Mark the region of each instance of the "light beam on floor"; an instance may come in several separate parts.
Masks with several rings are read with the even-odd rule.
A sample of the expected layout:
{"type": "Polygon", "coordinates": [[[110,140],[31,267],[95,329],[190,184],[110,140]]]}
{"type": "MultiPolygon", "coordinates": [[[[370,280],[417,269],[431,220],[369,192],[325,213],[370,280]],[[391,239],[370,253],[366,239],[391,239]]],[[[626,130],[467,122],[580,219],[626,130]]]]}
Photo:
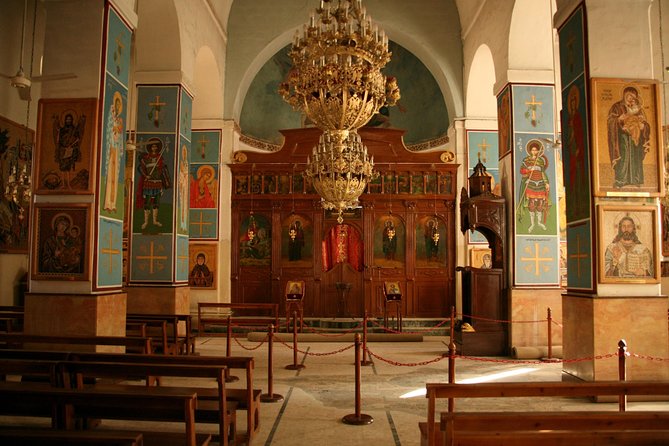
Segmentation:
{"type": "MultiPolygon", "coordinates": [[[[500,379],[527,374],[528,374],[538,369],[537,368],[523,367],[506,371],[484,375],[477,377],[464,379],[460,381],[455,382],[459,384],[470,384],[488,382],[494,381],[500,379]]],[[[412,398],[426,395],[426,388],[420,388],[413,391],[411,391],[400,396],[400,399],[412,398]]]]}

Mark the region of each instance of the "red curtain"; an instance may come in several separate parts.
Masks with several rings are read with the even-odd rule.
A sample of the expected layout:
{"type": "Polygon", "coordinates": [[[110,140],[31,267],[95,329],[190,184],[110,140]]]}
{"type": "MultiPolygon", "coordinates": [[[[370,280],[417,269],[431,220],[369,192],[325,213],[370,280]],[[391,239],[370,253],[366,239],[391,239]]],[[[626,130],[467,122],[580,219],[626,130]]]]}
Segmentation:
{"type": "Polygon", "coordinates": [[[363,271],[363,252],[362,237],[356,228],[346,224],[342,224],[332,227],[322,242],[322,257],[323,271],[329,271],[338,263],[348,262],[356,271],[363,271]]]}

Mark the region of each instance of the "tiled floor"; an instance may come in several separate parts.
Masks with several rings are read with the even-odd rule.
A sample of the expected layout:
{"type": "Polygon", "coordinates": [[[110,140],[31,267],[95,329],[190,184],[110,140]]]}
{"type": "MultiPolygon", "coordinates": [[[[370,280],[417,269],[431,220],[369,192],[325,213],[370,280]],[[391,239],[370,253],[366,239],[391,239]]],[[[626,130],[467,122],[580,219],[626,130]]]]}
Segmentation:
{"type": "MultiPolygon", "coordinates": [[[[374,419],[372,425],[354,426],[342,423],[342,416],[355,413],[355,373],[353,344],[336,337],[323,338],[331,342],[306,342],[298,345],[297,362],[306,366],[300,370],[288,370],[284,367],[294,363],[292,343],[275,342],[273,356],[273,392],[284,396],[283,402],[261,404],[261,430],[253,445],[322,445],[373,446],[380,445],[411,446],[420,444],[418,422],[426,419],[427,401],[422,392],[426,382],[447,382],[448,362],[440,356],[447,350],[447,338],[439,336],[425,336],[423,342],[369,342],[368,347],[375,356],[373,364],[361,369],[361,413],[369,415],[374,419]]],[[[494,381],[558,381],[562,379],[560,364],[535,361],[514,361],[507,358],[485,358],[486,360],[459,359],[456,365],[456,381],[463,382],[476,379],[494,381]]],[[[617,410],[617,404],[599,404],[577,399],[548,399],[540,401],[528,398],[499,401],[478,399],[456,401],[458,407],[467,410],[487,410],[578,409],[617,410]]],[[[255,385],[267,393],[268,359],[268,344],[240,338],[232,343],[233,355],[254,356],[256,360],[255,385]]],[[[225,355],[226,341],[225,337],[202,337],[197,339],[197,351],[202,355],[225,355]]],[[[632,409],[647,410],[658,408],[669,411],[669,403],[631,403],[632,409]]],[[[201,431],[214,433],[217,429],[215,425],[198,425],[201,431]]],[[[244,412],[238,415],[239,429],[245,431],[244,412]]],[[[103,421],[104,426],[124,425],[119,422],[103,421]]],[[[165,425],[160,429],[171,430],[180,427],[165,425]]],[[[228,384],[232,387],[241,386],[240,382],[228,384]]]]}

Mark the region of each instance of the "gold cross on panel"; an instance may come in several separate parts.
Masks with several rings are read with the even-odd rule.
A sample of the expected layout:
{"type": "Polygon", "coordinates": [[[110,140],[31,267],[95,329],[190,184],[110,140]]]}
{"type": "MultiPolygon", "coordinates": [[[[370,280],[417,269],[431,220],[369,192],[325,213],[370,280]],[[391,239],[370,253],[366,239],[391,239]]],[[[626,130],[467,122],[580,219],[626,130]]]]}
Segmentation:
{"type": "Polygon", "coordinates": [[[488,162],[487,161],[487,149],[492,146],[491,145],[487,143],[487,142],[486,138],[483,138],[481,143],[477,145],[481,150],[479,153],[480,160],[484,163],[488,162]]]}
{"type": "Polygon", "coordinates": [[[201,149],[201,157],[204,159],[206,155],[205,151],[207,143],[211,142],[207,139],[206,139],[205,135],[202,135],[201,139],[198,142],[200,143],[201,149]]]}
{"type": "Polygon", "coordinates": [[[113,271],[113,257],[120,254],[120,249],[113,249],[113,237],[112,230],[110,227],[109,232],[109,246],[101,248],[101,254],[108,254],[109,256],[108,262],[109,262],[109,271],[110,275],[113,271]]]}
{"type": "Polygon", "coordinates": [[[581,263],[581,259],[585,259],[589,258],[588,252],[581,252],[580,241],[580,234],[577,234],[576,243],[576,253],[568,256],[571,259],[576,259],[577,273],[577,277],[581,278],[581,269],[580,267],[581,263]]]}
{"type": "MultiPolygon", "coordinates": [[[[549,270],[548,266],[543,263],[555,261],[553,257],[540,257],[540,248],[539,243],[534,243],[534,257],[522,257],[519,259],[523,262],[529,262],[525,267],[526,272],[531,272],[534,268],[534,275],[539,276],[542,271],[545,272],[549,270]],[[534,266],[531,264],[534,263],[534,266]]],[[[530,246],[526,246],[524,250],[527,254],[532,255],[532,249],[530,246]]],[[[545,256],[549,251],[548,247],[544,247],[542,251],[545,256]]]]}
{"type": "Polygon", "coordinates": [[[152,107],[153,115],[153,119],[155,122],[159,122],[160,120],[159,114],[162,106],[167,105],[166,101],[165,103],[160,101],[160,97],[161,96],[157,95],[154,102],[150,102],[148,105],[152,107]]]}
{"type": "Polygon", "coordinates": [[[531,118],[532,122],[536,121],[536,114],[538,107],[544,104],[540,101],[536,101],[536,97],[533,93],[531,96],[531,100],[525,102],[525,106],[526,104],[531,112],[531,118]]]}
{"type": "Polygon", "coordinates": [[[203,234],[203,226],[208,226],[213,225],[213,223],[204,221],[203,214],[202,210],[201,212],[200,210],[199,217],[199,221],[197,221],[191,220],[190,225],[193,226],[198,226],[199,228],[199,232],[198,236],[202,236],[203,234]]]}
{"type": "Polygon", "coordinates": [[[167,260],[167,256],[162,256],[154,255],[154,241],[150,241],[150,250],[149,255],[139,255],[135,257],[138,260],[149,260],[149,274],[154,274],[154,261],[159,260],[167,260]]]}
{"type": "Polygon", "coordinates": [[[180,268],[182,267],[187,270],[188,266],[188,262],[189,256],[187,255],[182,254],[178,254],[177,257],[177,261],[179,262],[179,266],[180,268]]]}

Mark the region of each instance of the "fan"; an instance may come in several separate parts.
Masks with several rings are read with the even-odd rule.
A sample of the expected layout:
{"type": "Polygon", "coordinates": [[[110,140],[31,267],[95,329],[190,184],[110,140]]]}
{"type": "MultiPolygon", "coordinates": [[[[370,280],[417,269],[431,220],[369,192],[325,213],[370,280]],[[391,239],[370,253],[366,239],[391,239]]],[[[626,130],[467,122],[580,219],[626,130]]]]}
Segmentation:
{"type": "MultiPolygon", "coordinates": [[[[15,75],[9,75],[0,73],[0,76],[9,79],[11,86],[17,89],[19,96],[22,100],[28,101],[31,99],[30,92],[32,82],[72,79],[77,77],[72,73],[66,73],[43,76],[37,76],[31,77],[25,73],[23,66],[23,61],[25,38],[27,14],[28,0],[24,0],[24,5],[22,29],[19,67],[15,75]]],[[[34,54],[37,2],[35,2],[35,7],[33,17],[32,42],[31,51],[31,70],[30,74],[32,74],[32,58],[34,54]]]]}

